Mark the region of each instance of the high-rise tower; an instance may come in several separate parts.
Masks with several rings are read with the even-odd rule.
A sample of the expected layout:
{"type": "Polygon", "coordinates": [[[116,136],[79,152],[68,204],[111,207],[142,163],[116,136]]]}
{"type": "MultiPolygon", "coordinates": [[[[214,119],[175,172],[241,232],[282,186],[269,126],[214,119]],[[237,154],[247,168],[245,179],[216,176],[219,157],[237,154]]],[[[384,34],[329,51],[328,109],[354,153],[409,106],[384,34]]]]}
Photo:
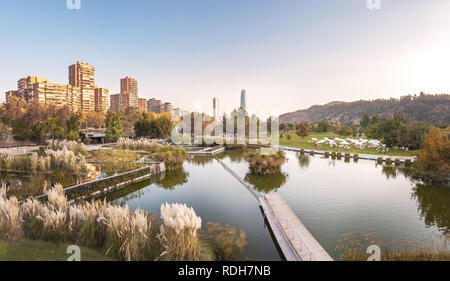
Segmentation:
{"type": "Polygon", "coordinates": [[[214,97],[213,100],[213,116],[216,120],[217,119],[219,112],[219,99],[216,97],[214,97]]]}
{"type": "Polygon", "coordinates": [[[77,63],[69,66],[69,84],[75,87],[79,87],[80,89],[81,103],[80,101],[81,108],[84,112],[89,111],[95,111],[95,67],[87,63],[83,63],[78,61],[77,63]]]}
{"type": "Polygon", "coordinates": [[[245,110],[246,110],[246,90],[244,89],[241,90],[241,94],[240,107],[245,110]]]}
{"type": "Polygon", "coordinates": [[[130,107],[134,107],[137,109],[139,106],[138,89],[138,85],[137,80],[127,76],[127,77],[121,79],[121,93],[123,94],[127,94],[128,96],[128,106],[130,107]]]}

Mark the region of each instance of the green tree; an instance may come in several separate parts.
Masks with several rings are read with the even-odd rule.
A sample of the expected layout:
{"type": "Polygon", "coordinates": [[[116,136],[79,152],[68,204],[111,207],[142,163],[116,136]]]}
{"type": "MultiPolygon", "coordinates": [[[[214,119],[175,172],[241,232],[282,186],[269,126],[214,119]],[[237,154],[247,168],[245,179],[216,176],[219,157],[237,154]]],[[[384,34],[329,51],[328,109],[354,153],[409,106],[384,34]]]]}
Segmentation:
{"type": "Polygon", "coordinates": [[[65,130],[62,124],[61,120],[55,117],[49,117],[46,122],[42,129],[42,132],[45,133],[49,134],[51,139],[52,139],[52,149],[54,149],[54,142],[56,138],[60,139],[64,137],[65,130]]]}
{"type": "Polygon", "coordinates": [[[106,136],[108,140],[115,141],[124,136],[123,123],[122,125],[121,117],[120,113],[112,113],[107,120],[107,125],[106,136]]]}

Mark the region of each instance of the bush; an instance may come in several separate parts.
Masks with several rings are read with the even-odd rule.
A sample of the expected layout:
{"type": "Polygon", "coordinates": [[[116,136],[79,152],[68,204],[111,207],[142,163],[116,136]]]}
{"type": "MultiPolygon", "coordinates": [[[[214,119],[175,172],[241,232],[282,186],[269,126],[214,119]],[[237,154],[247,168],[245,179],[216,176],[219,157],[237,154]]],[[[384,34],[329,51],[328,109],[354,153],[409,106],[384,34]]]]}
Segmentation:
{"type": "Polygon", "coordinates": [[[245,153],[244,156],[245,159],[249,164],[251,172],[255,174],[265,174],[263,175],[279,173],[281,168],[281,165],[285,163],[286,158],[284,153],[282,150],[278,150],[276,154],[266,155],[261,155],[260,149],[256,151],[253,151],[245,153]]]}
{"type": "Polygon", "coordinates": [[[232,227],[228,225],[223,226],[219,223],[208,222],[207,224],[206,237],[211,244],[213,245],[215,253],[219,260],[230,261],[236,261],[240,260],[244,248],[246,244],[246,237],[245,232],[241,230],[238,235],[235,227],[232,227]]]}

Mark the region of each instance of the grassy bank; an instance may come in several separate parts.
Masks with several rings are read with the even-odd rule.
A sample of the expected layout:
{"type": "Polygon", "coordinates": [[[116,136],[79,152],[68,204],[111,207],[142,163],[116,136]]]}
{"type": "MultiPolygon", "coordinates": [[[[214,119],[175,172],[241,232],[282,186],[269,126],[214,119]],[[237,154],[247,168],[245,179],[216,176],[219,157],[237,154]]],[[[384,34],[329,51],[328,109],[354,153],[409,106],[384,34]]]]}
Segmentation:
{"type": "MultiPolygon", "coordinates": [[[[352,148],[349,150],[342,149],[337,147],[336,148],[332,148],[328,146],[317,147],[312,143],[308,143],[312,138],[323,139],[325,136],[331,139],[337,137],[345,139],[346,137],[353,138],[361,138],[365,139],[365,137],[361,137],[343,136],[332,133],[320,133],[312,132],[309,136],[305,137],[300,137],[296,135],[295,131],[291,131],[287,132],[280,132],[280,145],[282,146],[299,147],[297,148],[312,149],[318,151],[333,151],[345,153],[353,153],[378,154],[382,154],[375,149],[371,148],[360,149],[352,148]],[[290,139],[288,139],[287,135],[291,135],[290,139]]],[[[412,150],[408,151],[389,149],[391,150],[384,155],[395,156],[414,156],[418,154],[418,150],[412,150]]]]}
{"type": "MultiPolygon", "coordinates": [[[[0,239],[0,261],[66,261],[70,255],[66,253],[67,248],[70,244],[48,242],[36,240],[36,241],[25,239],[19,242],[21,243],[11,244],[0,239]]],[[[91,249],[83,247],[80,247],[81,251],[81,261],[112,261],[113,259],[105,256],[101,253],[91,249]]]]}

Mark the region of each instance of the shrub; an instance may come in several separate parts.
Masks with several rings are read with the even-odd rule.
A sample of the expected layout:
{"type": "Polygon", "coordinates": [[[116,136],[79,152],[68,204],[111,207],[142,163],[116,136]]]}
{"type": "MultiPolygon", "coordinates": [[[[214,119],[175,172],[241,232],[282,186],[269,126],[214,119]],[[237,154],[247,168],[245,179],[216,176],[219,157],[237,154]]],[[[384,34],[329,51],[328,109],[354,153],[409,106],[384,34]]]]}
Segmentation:
{"type": "Polygon", "coordinates": [[[281,166],[285,162],[286,158],[284,153],[282,150],[278,150],[276,154],[264,155],[261,154],[260,150],[256,150],[258,151],[253,151],[245,153],[244,156],[245,159],[249,164],[251,172],[255,174],[274,174],[280,172],[281,166]]]}
{"type": "Polygon", "coordinates": [[[232,227],[228,225],[223,226],[219,223],[208,222],[207,224],[206,237],[211,244],[213,245],[215,253],[219,260],[232,261],[236,261],[240,260],[244,248],[246,244],[246,237],[245,232],[241,230],[238,235],[235,227],[232,227]]]}

